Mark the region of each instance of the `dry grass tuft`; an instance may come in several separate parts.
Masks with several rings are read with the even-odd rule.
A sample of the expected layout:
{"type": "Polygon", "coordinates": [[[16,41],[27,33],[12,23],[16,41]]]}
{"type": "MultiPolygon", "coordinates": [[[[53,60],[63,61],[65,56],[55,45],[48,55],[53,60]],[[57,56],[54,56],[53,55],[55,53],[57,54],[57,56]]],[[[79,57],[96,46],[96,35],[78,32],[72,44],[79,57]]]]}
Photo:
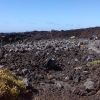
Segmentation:
{"type": "Polygon", "coordinates": [[[0,100],[18,100],[18,95],[19,97],[20,93],[24,93],[26,89],[24,84],[23,81],[22,81],[19,79],[13,74],[12,73],[12,72],[6,69],[0,69],[0,100]]]}

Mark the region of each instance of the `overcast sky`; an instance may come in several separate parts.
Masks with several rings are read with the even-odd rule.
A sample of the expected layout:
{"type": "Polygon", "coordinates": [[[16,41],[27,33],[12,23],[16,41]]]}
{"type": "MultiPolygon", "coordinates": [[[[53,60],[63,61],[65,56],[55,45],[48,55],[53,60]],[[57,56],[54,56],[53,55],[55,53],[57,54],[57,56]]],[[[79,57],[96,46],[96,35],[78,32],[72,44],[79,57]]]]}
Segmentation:
{"type": "Polygon", "coordinates": [[[61,30],[64,29],[64,30],[77,28],[92,27],[96,26],[100,26],[100,0],[0,0],[0,32],[13,32],[23,31],[42,30],[46,30],[57,29],[61,30]]]}

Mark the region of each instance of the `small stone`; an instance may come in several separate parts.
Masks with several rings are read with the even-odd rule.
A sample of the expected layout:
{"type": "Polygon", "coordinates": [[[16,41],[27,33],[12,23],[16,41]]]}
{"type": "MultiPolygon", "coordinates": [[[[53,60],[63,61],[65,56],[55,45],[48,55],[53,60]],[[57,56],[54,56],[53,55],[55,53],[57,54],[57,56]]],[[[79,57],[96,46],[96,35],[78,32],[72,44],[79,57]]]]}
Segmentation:
{"type": "Polygon", "coordinates": [[[91,58],[89,55],[86,60],[89,61],[91,58]]]}
{"type": "Polygon", "coordinates": [[[58,88],[62,88],[63,87],[62,82],[56,81],[55,83],[58,88]]]}
{"type": "Polygon", "coordinates": [[[22,69],[23,74],[27,73],[29,71],[26,69],[22,69]]]}
{"type": "Polygon", "coordinates": [[[47,76],[48,80],[54,79],[53,78],[53,76],[49,74],[47,74],[47,76]]]}
{"type": "Polygon", "coordinates": [[[93,80],[92,82],[90,78],[88,79],[87,80],[84,84],[85,88],[90,90],[94,88],[94,83],[93,80]]]}
{"type": "Polygon", "coordinates": [[[75,62],[78,62],[78,60],[79,59],[75,58],[75,62]]]}
{"type": "Polygon", "coordinates": [[[76,67],[73,69],[78,70],[82,69],[82,67],[76,67]]]}
{"type": "Polygon", "coordinates": [[[5,65],[0,65],[0,68],[3,68],[4,66],[5,65]]]}
{"type": "Polygon", "coordinates": [[[66,76],[65,79],[67,82],[69,80],[69,76],[66,76]]]}
{"type": "Polygon", "coordinates": [[[55,51],[58,51],[59,49],[60,48],[55,48],[55,51]]]}
{"type": "Polygon", "coordinates": [[[100,95],[100,90],[95,94],[100,95]]]}
{"type": "Polygon", "coordinates": [[[5,54],[4,57],[7,58],[8,54],[5,54]]]}
{"type": "Polygon", "coordinates": [[[81,77],[80,79],[80,75],[76,75],[75,79],[74,77],[74,82],[76,82],[76,83],[80,81],[81,77]]]}
{"type": "Polygon", "coordinates": [[[26,86],[30,85],[28,83],[28,79],[26,78],[24,78],[23,81],[26,86]]]}
{"type": "Polygon", "coordinates": [[[71,36],[70,39],[75,39],[75,36],[71,36]]]}
{"type": "Polygon", "coordinates": [[[88,74],[86,73],[90,73],[87,71],[83,71],[83,73],[88,74]]]}

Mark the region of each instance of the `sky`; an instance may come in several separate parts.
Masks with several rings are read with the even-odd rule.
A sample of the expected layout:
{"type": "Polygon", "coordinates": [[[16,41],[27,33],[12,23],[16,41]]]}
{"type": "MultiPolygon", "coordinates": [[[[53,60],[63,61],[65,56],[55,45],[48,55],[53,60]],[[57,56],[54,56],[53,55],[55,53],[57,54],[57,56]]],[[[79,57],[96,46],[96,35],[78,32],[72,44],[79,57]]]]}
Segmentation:
{"type": "Polygon", "coordinates": [[[25,31],[44,30],[53,30],[51,29],[58,30],[65,30],[79,28],[91,27],[100,26],[100,0],[0,0],[0,32],[20,32],[25,31]]]}

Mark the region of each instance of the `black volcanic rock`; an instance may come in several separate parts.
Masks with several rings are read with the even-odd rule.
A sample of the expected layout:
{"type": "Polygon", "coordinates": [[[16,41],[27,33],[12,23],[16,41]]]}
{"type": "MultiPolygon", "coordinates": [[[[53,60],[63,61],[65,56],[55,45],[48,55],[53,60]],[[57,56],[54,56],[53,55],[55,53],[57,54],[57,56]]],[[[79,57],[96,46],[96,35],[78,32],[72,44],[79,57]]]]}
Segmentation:
{"type": "Polygon", "coordinates": [[[0,34],[0,37],[2,41],[2,44],[0,48],[0,64],[1,68],[7,68],[14,72],[16,75],[23,79],[24,82],[26,83],[27,87],[34,97],[35,95],[37,100],[66,100],[66,98],[69,100],[99,100],[100,96],[100,68],[100,64],[93,64],[92,66],[91,61],[100,60],[100,50],[99,46],[100,42],[100,38],[91,40],[90,38],[94,32],[100,37],[100,29],[99,27],[97,28],[91,28],[75,30],[61,31],[57,31],[53,30],[48,32],[49,31],[38,31],[19,33],[4,34],[0,34]],[[31,90],[35,88],[39,92],[33,92],[35,91],[31,90]],[[87,80],[90,79],[92,80],[87,80]]]}
{"type": "Polygon", "coordinates": [[[47,70],[53,70],[58,71],[62,71],[62,69],[59,65],[56,60],[52,58],[53,59],[50,59],[48,60],[46,65],[45,66],[47,70]]]}

